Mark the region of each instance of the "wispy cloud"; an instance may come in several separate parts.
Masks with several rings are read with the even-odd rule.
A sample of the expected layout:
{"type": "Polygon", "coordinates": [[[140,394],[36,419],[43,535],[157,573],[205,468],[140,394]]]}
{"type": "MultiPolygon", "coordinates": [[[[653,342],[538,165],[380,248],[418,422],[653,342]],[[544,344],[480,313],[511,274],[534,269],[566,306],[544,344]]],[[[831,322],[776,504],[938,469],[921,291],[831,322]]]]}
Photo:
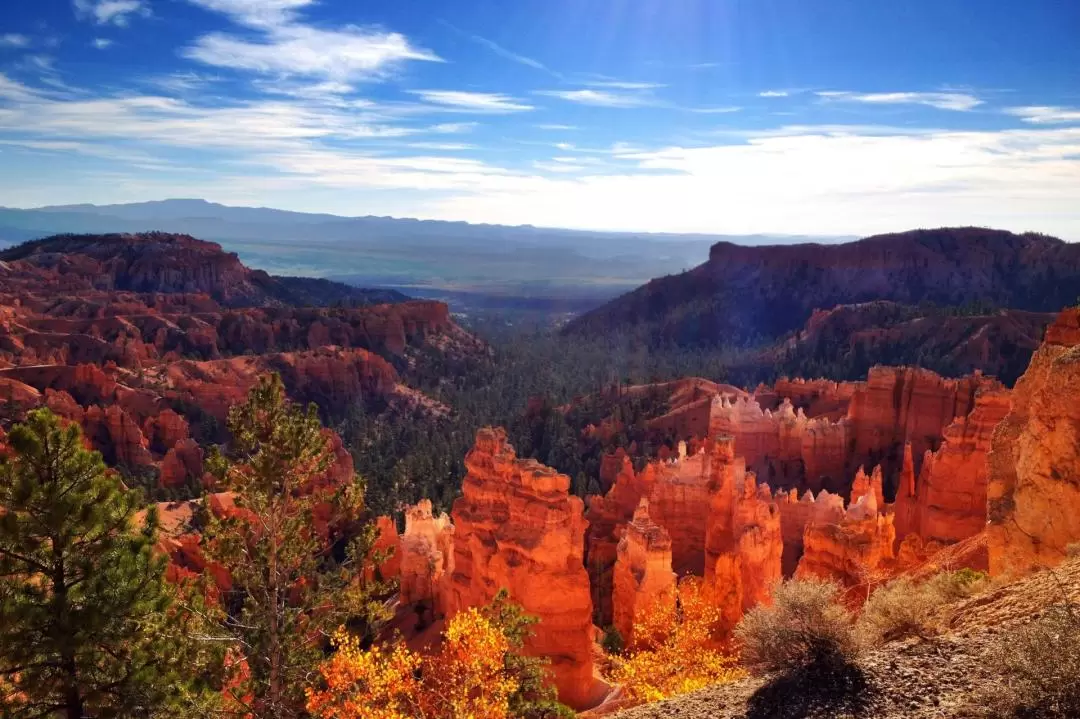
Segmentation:
{"type": "Polygon", "coordinates": [[[1057,124],[1080,123],[1080,109],[1069,108],[1056,106],[1024,106],[1005,108],[1004,113],[1020,118],[1025,122],[1035,124],[1057,124]]]}
{"type": "Polygon", "coordinates": [[[587,81],[580,83],[590,87],[607,88],[625,90],[646,90],[659,89],[667,86],[665,84],[650,82],[640,82],[613,80],[599,80],[597,81],[587,81]]]}
{"type": "Polygon", "coordinates": [[[552,97],[579,104],[615,108],[634,108],[655,104],[655,100],[649,96],[641,94],[620,93],[591,89],[580,89],[576,90],[552,90],[536,91],[535,94],[552,97]]]}
{"type": "Polygon", "coordinates": [[[533,106],[525,104],[505,94],[446,90],[414,90],[409,93],[416,95],[426,102],[441,106],[455,111],[481,113],[502,114],[534,110],[533,106]]]}
{"type": "Polygon", "coordinates": [[[94,38],[91,44],[98,49],[106,49],[112,45],[113,41],[109,39],[103,38],[94,38]]]}
{"type": "Polygon", "coordinates": [[[723,106],[719,107],[686,108],[688,111],[700,114],[728,114],[740,112],[744,109],[740,106],[723,106]]]}
{"type": "Polygon", "coordinates": [[[415,47],[402,34],[375,29],[349,26],[337,29],[324,29],[304,24],[296,12],[315,0],[189,0],[203,8],[224,14],[236,23],[261,33],[261,37],[257,39],[225,33],[211,33],[197,38],[194,44],[182,51],[186,57],[213,66],[273,75],[313,77],[342,81],[355,79],[366,80],[383,77],[407,60],[442,61],[435,53],[415,47]]]}
{"type": "Polygon", "coordinates": [[[466,32],[444,20],[438,20],[439,24],[449,29],[458,35],[486,48],[498,56],[516,63],[542,71],[561,79],[563,74],[553,70],[534,58],[517,53],[492,40],[482,36],[466,32]]]}
{"type": "Polygon", "coordinates": [[[764,98],[782,98],[790,96],[790,91],[786,90],[765,90],[758,93],[758,96],[764,98]]]}
{"type": "Polygon", "coordinates": [[[150,7],[142,0],[73,0],[74,9],[78,18],[91,21],[98,25],[113,25],[119,27],[126,27],[133,16],[141,16],[146,17],[150,15],[150,7]]]}
{"type": "Polygon", "coordinates": [[[460,134],[470,132],[480,126],[475,122],[461,122],[457,123],[443,123],[432,125],[429,130],[436,133],[445,134],[460,134]]]}
{"type": "Polygon", "coordinates": [[[465,143],[450,143],[428,142],[414,142],[406,144],[409,148],[442,151],[465,151],[477,149],[477,146],[465,143]]]}
{"type": "Polygon", "coordinates": [[[862,93],[847,91],[818,91],[816,95],[826,100],[881,105],[913,104],[927,106],[942,110],[959,111],[969,111],[985,102],[970,93],[954,92],[900,92],[878,93],[862,93]]]}
{"type": "Polygon", "coordinates": [[[25,35],[14,33],[9,33],[0,35],[0,48],[24,48],[30,46],[30,38],[25,35]]]}
{"type": "Polygon", "coordinates": [[[572,125],[560,124],[538,124],[534,126],[538,129],[553,131],[574,131],[580,129],[577,127],[572,125]]]}

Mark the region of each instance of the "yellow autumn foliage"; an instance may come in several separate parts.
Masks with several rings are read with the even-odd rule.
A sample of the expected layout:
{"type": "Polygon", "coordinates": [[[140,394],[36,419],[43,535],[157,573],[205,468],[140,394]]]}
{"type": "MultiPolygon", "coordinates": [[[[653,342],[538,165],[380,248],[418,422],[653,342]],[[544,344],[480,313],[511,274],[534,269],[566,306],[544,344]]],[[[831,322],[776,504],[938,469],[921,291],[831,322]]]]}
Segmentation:
{"type": "Polygon", "coordinates": [[[640,703],[646,703],[693,691],[712,684],[721,683],[741,678],[745,673],[735,667],[735,658],[716,650],[711,640],[716,624],[721,620],[720,611],[705,598],[701,579],[689,576],[681,582],[677,591],[677,602],[656,601],[636,617],[633,644],[622,657],[613,657],[613,680],[622,685],[630,698],[640,703]]]}
{"type": "Polygon", "coordinates": [[[518,688],[517,680],[506,672],[504,658],[510,647],[502,631],[474,608],[455,615],[445,631],[440,652],[431,656],[418,655],[402,643],[393,646],[377,645],[369,649],[361,649],[356,638],[341,629],[334,636],[335,653],[319,667],[323,686],[307,690],[307,709],[315,717],[322,719],[509,719],[509,698],[518,688]]]}

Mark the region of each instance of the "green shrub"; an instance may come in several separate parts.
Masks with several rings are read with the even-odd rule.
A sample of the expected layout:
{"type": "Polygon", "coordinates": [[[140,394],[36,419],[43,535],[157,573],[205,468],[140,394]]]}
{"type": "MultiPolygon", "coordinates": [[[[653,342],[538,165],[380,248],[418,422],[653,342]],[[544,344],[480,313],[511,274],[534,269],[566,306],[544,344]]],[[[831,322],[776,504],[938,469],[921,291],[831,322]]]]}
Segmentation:
{"type": "Polygon", "coordinates": [[[786,672],[805,668],[826,669],[845,666],[858,654],[851,613],[838,601],[843,588],[834,583],[815,579],[803,580],[799,579],[778,584],[774,591],[772,604],[755,607],[745,615],[735,631],[742,648],[741,657],[745,665],[765,671],[786,672]]]}
{"type": "Polygon", "coordinates": [[[601,642],[601,646],[607,654],[621,654],[624,649],[624,640],[619,631],[614,626],[610,625],[604,628],[601,642]]]}

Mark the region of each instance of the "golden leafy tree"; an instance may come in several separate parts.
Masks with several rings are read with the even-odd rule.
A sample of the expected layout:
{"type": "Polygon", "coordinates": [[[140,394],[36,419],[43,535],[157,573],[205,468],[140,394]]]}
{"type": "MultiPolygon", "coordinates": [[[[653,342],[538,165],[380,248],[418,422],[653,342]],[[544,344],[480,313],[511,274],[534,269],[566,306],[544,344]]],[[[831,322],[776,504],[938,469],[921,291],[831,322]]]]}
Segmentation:
{"type": "Polygon", "coordinates": [[[679,584],[676,602],[657,600],[637,616],[634,629],[634,642],[623,656],[613,657],[613,679],[624,686],[626,692],[634,701],[646,703],[697,690],[709,685],[731,681],[743,675],[735,666],[735,659],[717,650],[711,643],[714,630],[721,617],[719,609],[710,603],[704,593],[702,581],[696,577],[688,577],[679,584]]]}
{"type": "Polygon", "coordinates": [[[401,643],[362,649],[358,639],[339,629],[334,641],[336,652],[320,666],[321,686],[307,689],[307,709],[315,718],[328,719],[507,719],[511,716],[510,702],[519,685],[516,676],[506,668],[505,657],[512,647],[504,631],[480,610],[470,609],[455,615],[445,630],[440,650],[432,656],[422,656],[401,643]]]}

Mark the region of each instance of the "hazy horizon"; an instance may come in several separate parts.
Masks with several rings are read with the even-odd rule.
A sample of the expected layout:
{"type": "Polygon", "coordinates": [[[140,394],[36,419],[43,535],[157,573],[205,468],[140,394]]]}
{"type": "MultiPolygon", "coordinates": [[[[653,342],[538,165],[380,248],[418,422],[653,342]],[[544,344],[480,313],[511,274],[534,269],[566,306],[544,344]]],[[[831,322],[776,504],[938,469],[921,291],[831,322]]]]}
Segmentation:
{"type": "Polygon", "coordinates": [[[424,0],[354,4],[340,0],[45,0],[8,5],[0,41],[0,205],[115,204],[171,197],[206,197],[228,205],[274,207],[297,211],[605,231],[722,235],[862,236],[915,227],[975,225],[1080,238],[1080,44],[1080,4],[1048,0],[1001,2],[918,0],[900,3],[709,0],[617,2],[610,0],[424,0]]]}

